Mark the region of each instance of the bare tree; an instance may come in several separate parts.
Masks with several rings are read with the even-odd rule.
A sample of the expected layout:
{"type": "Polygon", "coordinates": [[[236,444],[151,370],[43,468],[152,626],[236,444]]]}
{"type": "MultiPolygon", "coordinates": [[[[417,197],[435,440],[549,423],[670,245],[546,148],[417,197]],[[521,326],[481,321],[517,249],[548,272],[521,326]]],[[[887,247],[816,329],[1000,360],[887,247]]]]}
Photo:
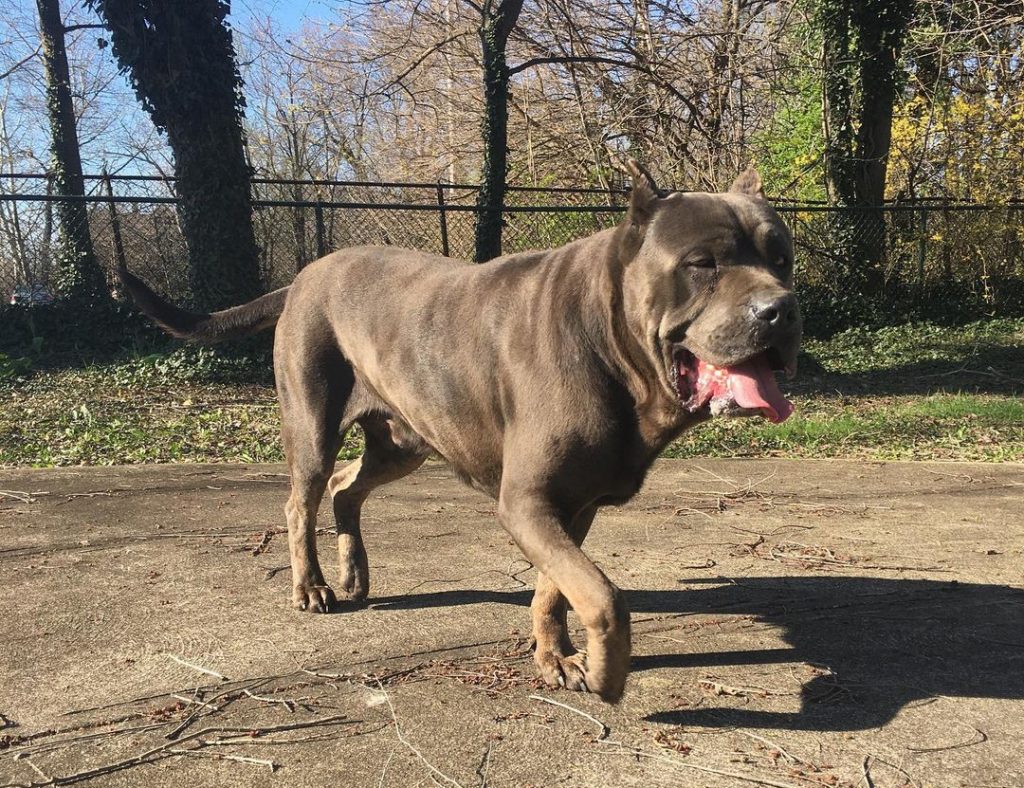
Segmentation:
{"type": "Polygon", "coordinates": [[[103,17],[112,36],[114,54],[132,82],[140,100],[158,128],[165,130],[173,153],[183,232],[188,242],[193,295],[201,307],[214,309],[248,300],[262,291],[252,217],[249,165],[245,157],[241,119],[244,106],[231,31],[226,22],[227,4],[213,0],[180,3],[170,0],[86,0],[103,17]]]}
{"type": "Polygon", "coordinates": [[[506,188],[508,145],[508,101],[510,73],[506,54],[509,38],[515,27],[523,6],[523,0],[485,0],[480,8],[481,20],[479,31],[483,77],[484,115],[482,122],[483,156],[481,184],[477,199],[478,212],[476,225],[474,258],[476,262],[484,262],[500,255],[504,201],[506,188]]]}
{"type": "Polygon", "coordinates": [[[72,100],[70,76],[65,41],[65,27],[62,20],[58,0],[37,0],[42,54],[47,84],[47,104],[51,133],[51,171],[57,192],[72,199],[56,203],[62,243],[58,257],[59,285],[63,296],[81,308],[103,304],[109,300],[105,276],[97,260],[90,233],[85,201],[74,199],[84,197],[85,191],[75,112],[72,100]]]}

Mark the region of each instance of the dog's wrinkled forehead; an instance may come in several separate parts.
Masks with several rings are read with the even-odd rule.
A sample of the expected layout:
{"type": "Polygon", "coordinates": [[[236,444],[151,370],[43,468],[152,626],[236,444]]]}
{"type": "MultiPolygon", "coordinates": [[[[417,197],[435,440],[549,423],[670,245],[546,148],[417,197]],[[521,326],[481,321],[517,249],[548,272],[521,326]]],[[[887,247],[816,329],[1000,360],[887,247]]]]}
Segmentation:
{"type": "Polygon", "coordinates": [[[660,252],[678,260],[696,255],[713,257],[719,264],[756,264],[760,262],[773,262],[780,257],[792,259],[792,243],[789,230],[767,202],[738,194],[688,193],[675,193],[666,197],[652,224],[650,237],[660,252]]]}

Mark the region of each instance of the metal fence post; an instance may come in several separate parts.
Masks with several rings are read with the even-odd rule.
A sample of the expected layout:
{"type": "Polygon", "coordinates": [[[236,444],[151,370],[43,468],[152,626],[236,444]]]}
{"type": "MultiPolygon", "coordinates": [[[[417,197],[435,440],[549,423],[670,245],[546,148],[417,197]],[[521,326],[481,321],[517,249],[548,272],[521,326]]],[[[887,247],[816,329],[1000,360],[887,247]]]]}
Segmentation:
{"type": "Polygon", "coordinates": [[[918,250],[917,271],[919,296],[923,298],[925,290],[925,266],[927,250],[927,219],[928,211],[926,207],[921,205],[918,223],[918,250]]]}
{"type": "Polygon", "coordinates": [[[318,259],[326,255],[326,245],[325,230],[323,210],[323,205],[318,202],[314,207],[315,216],[316,242],[317,256],[318,259]]]}
{"type": "Polygon", "coordinates": [[[444,194],[444,189],[441,183],[438,181],[436,188],[439,217],[442,254],[446,257],[450,256],[449,251],[449,242],[447,221],[444,194]]]}
{"type": "Polygon", "coordinates": [[[108,199],[107,203],[111,223],[113,244],[114,253],[116,265],[119,270],[125,270],[127,266],[122,237],[119,218],[113,198],[114,197],[111,180],[105,169],[102,174],[102,179],[108,199]]]}

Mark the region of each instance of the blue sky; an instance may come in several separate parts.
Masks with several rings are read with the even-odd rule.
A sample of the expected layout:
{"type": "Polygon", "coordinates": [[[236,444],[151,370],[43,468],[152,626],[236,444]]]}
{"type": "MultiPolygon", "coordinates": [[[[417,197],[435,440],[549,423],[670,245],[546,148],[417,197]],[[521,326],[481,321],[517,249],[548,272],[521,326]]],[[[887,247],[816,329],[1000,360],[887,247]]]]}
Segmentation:
{"type": "Polygon", "coordinates": [[[339,3],[328,0],[232,0],[230,18],[233,23],[237,23],[249,17],[256,16],[263,18],[269,15],[290,32],[299,29],[305,19],[328,16],[331,7],[336,7],[339,3]]]}

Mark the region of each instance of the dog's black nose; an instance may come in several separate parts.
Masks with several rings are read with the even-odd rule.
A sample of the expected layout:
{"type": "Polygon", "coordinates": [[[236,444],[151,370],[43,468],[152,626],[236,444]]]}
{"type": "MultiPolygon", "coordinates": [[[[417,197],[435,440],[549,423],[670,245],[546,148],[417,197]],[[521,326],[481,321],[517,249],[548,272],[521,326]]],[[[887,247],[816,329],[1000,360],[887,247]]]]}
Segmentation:
{"type": "Polygon", "coordinates": [[[751,312],[756,320],[777,328],[784,328],[793,324],[797,319],[798,314],[796,298],[790,293],[770,299],[755,301],[751,304],[751,312]]]}

